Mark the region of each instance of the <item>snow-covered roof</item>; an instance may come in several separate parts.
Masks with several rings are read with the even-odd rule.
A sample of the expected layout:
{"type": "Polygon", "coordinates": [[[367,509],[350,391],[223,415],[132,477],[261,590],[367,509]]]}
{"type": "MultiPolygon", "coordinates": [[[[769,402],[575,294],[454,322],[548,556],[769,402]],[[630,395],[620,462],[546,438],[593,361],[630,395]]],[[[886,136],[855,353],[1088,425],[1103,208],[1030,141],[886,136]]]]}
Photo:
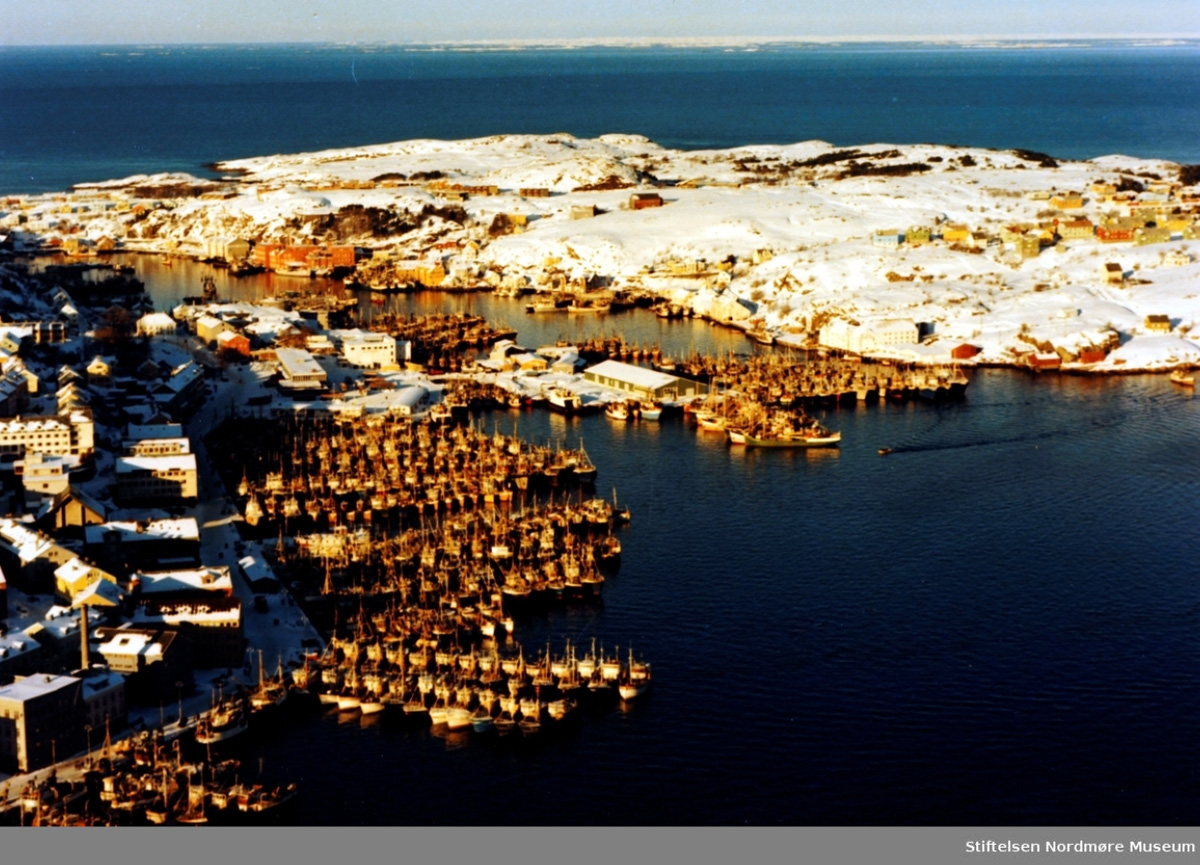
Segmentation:
{"type": "Polygon", "coordinates": [[[193,590],[220,592],[232,592],[233,585],[229,567],[221,565],[201,568],[153,572],[141,572],[134,574],[132,578],[138,580],[142,596],[157,594],[193,590]]]}
{"type": "Polygon", "coordinates": [[[192,454],[171,454],[158,456],[125,456],[117,457],[115,469],[118,476],[140,471],[152,471],[157,472],[177,470],[196,472],[196,456],[192,454]]]}
{"type": "Polygon", "coordinates": [[[0,688],[0,700],[5,700],[24,703],[65,688],[69,688],[78,684],[81,680],[73,676],[41,674],[17,678],[13,683],[0,688]]]}
{"type": "Polygon", "coordinates": [[[171,539],[195,541],[199,540],[200,533],[198,521],[193,517],[153,520],[142,523],[131,521],[115,521],[97,525],[85,526],[85,542],[90,545],[103,544],[110,532],[119,532],[121,542],[171,539]]]}
{"type": "Polygon", "coordinates": [[[178,423],[167,423],[163,424],[128,424],[127,429],[127,439],[134,441],[145,439],[175,438],[183,436],[183,425],[178,423]]]}
{"type": "Polygon", "coordinates": [[[614,379],[638,387],[650,389],[655,389],[672,385],[678,380],[675,376],[634,365],[612,360],[605,360],[587,369],[584,374],[590,377],[602,377],[614,379]]]}

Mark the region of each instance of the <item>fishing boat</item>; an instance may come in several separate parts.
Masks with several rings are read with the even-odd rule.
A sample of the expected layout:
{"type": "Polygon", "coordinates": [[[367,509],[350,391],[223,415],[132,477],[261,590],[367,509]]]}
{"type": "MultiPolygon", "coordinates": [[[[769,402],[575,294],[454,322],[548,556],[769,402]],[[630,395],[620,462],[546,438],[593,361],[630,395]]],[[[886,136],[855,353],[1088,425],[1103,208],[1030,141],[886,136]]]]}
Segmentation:
{"type": "Polygon", "coordinates": [[[841,436],[840,432],[819,431],[807,431],[776,435],[755,436],[746,432],[744,442],[745,446],[796,448],[821,447],[832,447],[840,444],[841,436]]]}
{"type": "Polygon", "coordinates": [[[644,694],[649,690],[651,683],[651,669],[649,663],[636,661],[630,648],[628,665],[623,667],[618,682],[618,693],[622,700],[630,701],[644,694]]]}
{"type": "Polygon", "coordinates": [[[1185,387],[1195,387],[1195,378],[1194,374],[1191,370],[1183,369],[1176,369],[1171,372],[1168,379],[1171,383],[1185,387]]]}
{"type": "Polygon", "coordinates": [[[361,713],[365,716],[380,713],[384,711],[386,705],[383,698],[377,695],[372,694],[361,698],[358,707],[361,713]]]}
{"type": "Polygon", "coordinates": [[[448,729],[452,730],[463,729],[467,727],[473,726],[474,720],[473,714],[466,708],[460,705],[453,705],[448,708],[445,722],[448,729]]]}
{"type": "Polygon", "coordinates": [[[471,723],[475,732],[480,733],[485,733],[495,729],[495,725],[494,720],[486,707],[481,704],[476,711],[471,717],[471,723]]]}
{"type": "Polygon", "coordinates": [[[216,744],[227,741],[245,732],[248,727],[248,714],[245,710],[244,700],[239,697],[223,700],[213,708],[207,717],[202,718],[197,725],[195,733],[196,742],[203,745],[216,744]]]}
{"type": "Polygon", "coordinates": [[[242,791],[235,801],[239,811],[250,813],[261,813],[270,811],[279,807],[293,799],[298,791],[298,786],[295,782],[283,786],[268,788],[257,785],[242,791]]]}
{"type": "Polygon", "coordinates": [[[527,313],[535,314],[536,313],[550,313],[566,311],[566,307],[559,306],[555,300],[538,300],[527,304],[525,308],[527,313]]]}
{"type": "Polygon", "coordinates": [[[651,401],[642,401],[639,406],[639,414],[642,420],[655,421],[660,419],[663,409],[661,405],[651,401]]]}
{"type": "Polygon", "coordinates": [[[619,400],[608,403],[605,409],[605,414],[611,419],[618,422],[628,422],[630,415],[629,408],[626,402],[622,400],[619,400]]]}
{"type": "Polygon", "coordinates": [[[580,395],[564,387],[556,386],[549,391],[546,397],[551,408],[567,414],[578,413],[582,407],[582,401],[580,395]]]}

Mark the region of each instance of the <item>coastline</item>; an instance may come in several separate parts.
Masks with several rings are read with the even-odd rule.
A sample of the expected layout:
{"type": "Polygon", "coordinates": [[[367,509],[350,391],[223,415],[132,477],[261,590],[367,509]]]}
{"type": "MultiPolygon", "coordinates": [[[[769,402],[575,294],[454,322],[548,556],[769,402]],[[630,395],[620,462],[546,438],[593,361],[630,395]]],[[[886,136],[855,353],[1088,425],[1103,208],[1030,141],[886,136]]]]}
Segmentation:
{"type": "Polygon", "coordinates": [[[1031,151],[881,143],[842,147],[819,141],[702,151],[669,150],[635,133],[585,139],[563,135],[502,135],[454,141],[420,140],[214,163],[222,178],[210,181],[183,174],[137,176],[78,185],[70,194],[8,196],[6,222],[15,255],[61,251],[84,263],[118,251],[227,262],[228,249],[269,270],[272,255],[342,249],[355,283],[383,292],[417,276],[424,288],[574,294],[598,289],[646,294],[700,317],[794,345],[816,345],[903,363],[944,363],[953,355],[985,364],[1102,373],[1161,371],[1200,364],[1200,344],[1191,338],[1200,307],[1191,286],[1200,270],[1200,218],[1193,170],[1168,161],[1112,156],[1074,163],[1031,151]],[[879,331],[899,321],[913,325],[909,336],[879,331]]]}

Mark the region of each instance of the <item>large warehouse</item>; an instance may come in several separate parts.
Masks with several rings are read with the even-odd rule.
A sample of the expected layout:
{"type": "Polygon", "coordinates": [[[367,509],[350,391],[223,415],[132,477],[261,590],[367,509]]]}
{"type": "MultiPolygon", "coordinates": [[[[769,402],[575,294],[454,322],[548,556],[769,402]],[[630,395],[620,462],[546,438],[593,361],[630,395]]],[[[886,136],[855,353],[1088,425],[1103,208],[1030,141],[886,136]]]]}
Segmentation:
{"type": "Polygon", "coordinates": [[[606,360],[584,371],[584,379],[607,387],[628,392],[641,399],[670,401],[707,393],[707,385],[693,380],[682,378],[642,367],[613,360],[606,360]]]}

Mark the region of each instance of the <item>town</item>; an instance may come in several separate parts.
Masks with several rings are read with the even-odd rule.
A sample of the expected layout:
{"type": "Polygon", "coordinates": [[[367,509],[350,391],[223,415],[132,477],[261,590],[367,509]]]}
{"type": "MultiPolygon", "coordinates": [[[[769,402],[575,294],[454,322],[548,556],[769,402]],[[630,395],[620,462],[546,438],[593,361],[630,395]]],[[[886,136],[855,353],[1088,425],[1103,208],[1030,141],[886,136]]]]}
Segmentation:
{"type": "MultiPolygon", "coordinates": [[[[1002,189],[998,177],[1060,170],[1045,155],[926,148],[917,164],[898,152],[804,148],[805,158],[743,154],[682,159],[640,139],[612,139],[581,163],[556,141],[537,142],[557,169],[588,170],[565,188],[535,185],[504,188],[466,176],[451,181],[419,151],[229,164],[227,179],[146,178],[5,200],[0,282],[0,773],[0,808],[40,823],[102,819],[67,806],[82,799],[108,802],[105,819],[200,823],[219,811],[264,812],[284,805],[297,788],[238,785],[209,758],[172,756],[170,741],[218,745],[270,717],[284,698],[494,735],[536,736],[576,721],[583,700],[635,700],[650,687],[650,662],[600,646],[521,647],[512,611],[596,602],[621,557],[620,529],[635,515],[595,489],[598,468],[584,449],[535,445],[474,426],[478,412],[535,406],[566,414],[604,412],[617,424],[681,413],[743,447],[837,448],[841,436],[807,414],[810,407],[872,401],[962,398],[974,364],[1013,365],[1037,371],[1188,370],[1200,357],[1191,339],[1196,202],[1188,172],[1110,170],[1071,193],[1027,181],[1002,189]],[[509,326],[470,314],[399,315],[375,300],[416,289],[531,297],[528,315],[596,316],[640,305],[667,319],[691,316],[743,331],[754,351],[738,356],[677,355],[614,337],[524,347],[509,326]],[[846,229],[814,228],[831,205],[861,208],[867,184],[927,183],[933,170],[991,170],[988,200],[1006,203],[982,228],[920,206],[898,211],[922,219],[904,230],[879,227],[887,212],[846,229]],[[251,301],[222,299],[211,275],[171,311],[154,309],[128,261],[138,254],[166,266],[193,258],[234,275],[270,272],[283,288],[251,301]],[[743,223],[742,201],[765,203],[779,188],[791,189],[817,236],[785,246],[778,222],[743,223]],[[733,232],[702,248],[653,235],[700,237],[711,220],[688,209],[724,206],[733,232]],[[314,176],[327,164],[353,166],[342,176],[314,176]],[[870,291],[850,293],[849,279],[870,282],[870,291]]],[[[1097,174],[1095,166],[1064,166],[1073,181],[1097,174]]],[[[496,158],[496,145],[466,144],[461,151],[496,158]]]]}

